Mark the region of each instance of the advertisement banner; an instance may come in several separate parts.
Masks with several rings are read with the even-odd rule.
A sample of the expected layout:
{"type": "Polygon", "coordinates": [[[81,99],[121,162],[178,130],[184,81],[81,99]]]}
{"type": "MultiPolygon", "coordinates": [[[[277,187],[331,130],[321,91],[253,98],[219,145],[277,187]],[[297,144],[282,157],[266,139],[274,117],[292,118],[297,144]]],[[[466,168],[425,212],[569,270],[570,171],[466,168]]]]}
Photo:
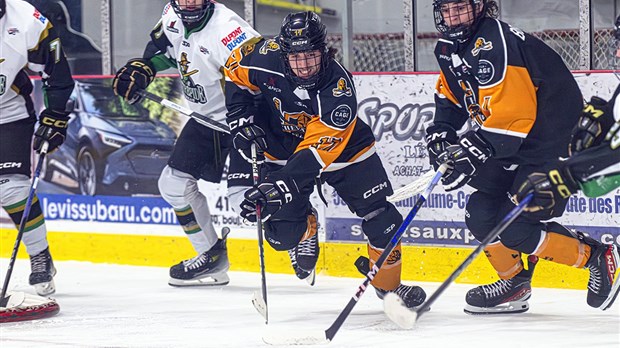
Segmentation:
{"type": "MultiPolygon", "coordinates": [[[[151,101],[145,100],[131,106],[112,94],[111,79],[78,80],[72,99],[75,105],[64,145],[46,158],[39,191],[46,219],[56,228],[64,229],[74,223],[82,227],[85,222],[129,224],[148,233],[148,225],[168,226],[179,234],[183,233],[171,208],[159,195],[157,180],[171,153],[177,136],[188,118],[151,101]]],[[[430,170],[424,137],[426,128],[434,116],[434,89],[438,74],[417,74],[413,75],[358,75],[354,77],[358,95],[358,117],[370,126],[376,138],[377,151],[395,189],[411,183],[430,170]]],[[[465,206],[472,191],[469,187],[446,193],[439,184],[403,236],[404,243],[446,245],[475,245],[476,241],[464,223],[465,206]]],[[[578,194],[571,197],[564,216],[557,221],[581,230],[606,243],[620,243],[620,189],[603,197],[591,198],[578,194]]],[[[314,206],[319,210],[319,221],[327,241],[359,242],[364,240],[359,218],[355,217],[333,189],[324,184],[323,193],[329,204],[327,210],[315,193],[311,198],[314,206]]],[[[221,184],[199,182],[200,189],[207,198],[217,231],[226,226],[256,238],[255,227],[244,224],[233,210],[227,197],[225,168],[221,184]]],[[[595,95],[609,99],[618,83],[612,73],[580,74],[575,75],[585,99],[595,95]]],[[[183,105],[178,78],[158,77],[149,87],[149,91],[183,105]]],[[[408,214],[417,196],[395,204],[403,215],[408,214]]],[[[39,86],[35,86],[34,103],[40,110],[43,104],[39,86]]],[[[6,212],[0,211],[0,219],[9,222],[6,212]]]]}
{"type": "MultiPolygon", "coordinates": [[[[431,169],[424,139],[425,129],[434,117],[434,89],[437,79],[436,73],[415,75],[357,75],[355,79],[358,95],[358,116],[371,126],[376,139],[377,151],[395,189],[414,181],[431,169]]],[[[477,243],[464,223],[465,206],[472,191],[469,187],[447,193],[438,185],[403,236],[403,242],[413,244],[458,245],[472,245],[477,243]]],[[[620,189],[603,197],[595,198],[584,197],[581,193],[571,197],[564,216],[557,221],[587,233],[596,238],[608,243],[613,241],[620,244],[620,189]]],[[[324,189],[330,205],[326,219],[326,235],[328,240],[341,241],[364,241],[360,225],[362,219],[355,218],[333,189],[328,187],[324,189]]],[[[618,83],[613,74],[575,74],[585,99],[595,95],[610,98],[618,83]]],[[[395,204],[403,215],[407,215],[415,201],[415,197],[395,204]]],[[[466,125],[459,133],[469,130],[470,125],[466,125]]]]}

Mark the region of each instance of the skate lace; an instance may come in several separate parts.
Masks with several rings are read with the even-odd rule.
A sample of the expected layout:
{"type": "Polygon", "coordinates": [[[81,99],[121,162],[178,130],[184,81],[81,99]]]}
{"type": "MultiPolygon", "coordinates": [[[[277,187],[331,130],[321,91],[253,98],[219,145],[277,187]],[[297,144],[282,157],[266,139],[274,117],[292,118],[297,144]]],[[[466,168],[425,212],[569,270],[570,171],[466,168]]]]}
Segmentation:
{"type": "Polygon", "coordinates": [[[294,268],[297,264],[296,248],[295,250],[295,248],[288,250],[289,257],[294,268]]]}
{"type": "Polygon", "coordinates": [[[598,293],[598,292],[601,288],[602,281],[602,277],[600,268],[595,266],[591,266],[589,267],[588,267],[590,271],[590,275],[588,285],[588,289],[589,289],[594,292],[598,293]]]}
{"type": "Polygon", "coordinates": [[[32,273],[37,273],[46,272],[47,259],[43,252],[32,257],[31,258],[31,269],[32,273]]]}
{"type": "Polygon", "coordinates": [[[405,286],[407,285],[400,284],[393,292],[403,299],[407,298],[407,296],[411,293],[414,288],[410,286],[405,286]]]}
{"type": "Polygon", "coordinates": [[[183,261],[184,266],[186,271],[189,270],[193,270],[199,268],[208,263],[212,261],[212,256],[210,255],[206,252],[206,253],[201,254],[191,259],[183,261]]]}
{"type": "Polygon", "coordinates": [[[482,286],[482,289],[487,297],[490,298],[500,296],[504,294],[510,290],[512,286],[512,280],[504,280],[502,279],[494,283],[482,286]]]}
{"type": "Polygon", "coordinates": [[[315,235],[299,243],[297,250],[297,254],[299,255],[310,256],[316,256],[317,244],[317,236],[315,233],[315,235]]]}

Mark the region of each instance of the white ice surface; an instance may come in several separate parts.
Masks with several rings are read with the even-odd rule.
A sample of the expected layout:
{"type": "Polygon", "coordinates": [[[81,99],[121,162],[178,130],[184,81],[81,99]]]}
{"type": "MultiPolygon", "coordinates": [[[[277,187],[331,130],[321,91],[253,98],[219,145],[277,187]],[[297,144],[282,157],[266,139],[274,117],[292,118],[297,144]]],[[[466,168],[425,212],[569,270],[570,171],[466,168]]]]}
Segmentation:
{"type": "MultiPolygon", "coordinates": [[[[261,336],[267,331],[263,320],[251,304],[252,292],[260,288],[260,273],[230,272],[231,284],[222,288],[174,288],[167,285],[168,269],[95,264],[80,262],[57,262],[56,298],[61,307],[60,315],[44,320],[0,325],[0,347],[264,347],[261,336]]],[[[464,295],[471,285],[453,284],[426,315],[422,316],[413,330],[400,330],[384,316],[381,303],[372,290],[366,292],[330,345],[334,347],[434,347],[476,347],[564,347],[620,347],[620,302],[605,312],[586,306],[585,291],[534,288],[530,312],[511,316],[470,316],[463,313],[464,295]]],[[[361,283],[363,279],[337,278],[318,275],[316,284],[313,288],[291,275],[267,274],[270,323],[268,332],[289,332],[308,329],[322,331],[329,327],[361,283]]],[[[27,282],[29,270],[28,261],[19,259],[9,289],[34,292],[27,282]]],[[[435,290],[439,283],[422,283],[428,293],[435,290]]],[[[8,259],[0,259],[2,278],[6,270],[8,259]]]]}

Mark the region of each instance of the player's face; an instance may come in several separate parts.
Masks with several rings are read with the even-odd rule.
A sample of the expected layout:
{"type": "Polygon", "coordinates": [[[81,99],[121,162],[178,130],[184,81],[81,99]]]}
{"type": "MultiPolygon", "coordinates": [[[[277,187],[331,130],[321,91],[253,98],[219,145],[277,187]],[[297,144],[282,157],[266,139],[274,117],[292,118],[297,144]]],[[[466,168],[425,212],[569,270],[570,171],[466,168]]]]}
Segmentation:
{"type": "Polygon", "coordinates": [[[447,25],[451,27],[459,25],[469,25],[473,23],[474,19],[474,14],[472,10],[472,7],[469,1],[463,1],[457,2],[445,3],[441,5],[441,14],[447,25]]]}
{"type": "Polygon", "coordinates": [[[306,79],[311,77],[318,73],[320,69],[321,65],[321,52],[318,50],[313,50],[311,51],[294,53],[288,54],[288,61],[291,68],[294,74],[299,77],[306,79]]]}
{"type": "Polygon", "coordinates": [[[176,0],[179,6],[182,10],[189,10],[189,11],[201,9],[205,0],[176,0]]]}

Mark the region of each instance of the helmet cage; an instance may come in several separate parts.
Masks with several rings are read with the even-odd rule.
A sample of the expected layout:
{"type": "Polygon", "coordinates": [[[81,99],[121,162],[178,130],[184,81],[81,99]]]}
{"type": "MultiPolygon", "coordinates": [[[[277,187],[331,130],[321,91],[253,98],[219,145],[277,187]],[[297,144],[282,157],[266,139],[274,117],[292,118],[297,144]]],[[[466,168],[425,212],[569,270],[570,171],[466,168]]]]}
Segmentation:
{"type": "Polygon", "coordinates": [[[298,13],[290,14],[284,19],[277,41],[279,45],[286,72],[287,78],[300,88],[311,89],[317,86],[324,76],[329,62],[329,57],[326,42],[326,28],[317,14],[310,11],[298,13]],[[301,77],[296,75],[289,61],[289,54],[304,53],[317,50],[320,52],[320,63],[317,72],[311,76],[307,77],[301,77]]]}
{"type": "Polygon", "coordinates": [[[469,39],[475,30],[479,22],[484,16],[485,8],[478,9],[479,6],[486,6],[486,0],[433,0],[433,10],[435,25],[436,29],[440,32],[445,39],[452,40],[465,40],[469,39]],[[457,25],[449,25],[442,13],[442,5],[453,3],[461,3],[465,2],[470,5],[468,11],[462,14],[468,14],[469,18],[468,23],[461,23],[457,25]]]}
{"type": "Polygon", "coordinates": [[[208,12],[215,4],[210,0],[202,0],[203,2],[201,6],[195,9],[190,10],[186,9],[183,9],[179,3],[179,0],[170,0],[171,6],[177,15],[184,23],[189,24],[193,24],[202,21],[208,12]]]}

